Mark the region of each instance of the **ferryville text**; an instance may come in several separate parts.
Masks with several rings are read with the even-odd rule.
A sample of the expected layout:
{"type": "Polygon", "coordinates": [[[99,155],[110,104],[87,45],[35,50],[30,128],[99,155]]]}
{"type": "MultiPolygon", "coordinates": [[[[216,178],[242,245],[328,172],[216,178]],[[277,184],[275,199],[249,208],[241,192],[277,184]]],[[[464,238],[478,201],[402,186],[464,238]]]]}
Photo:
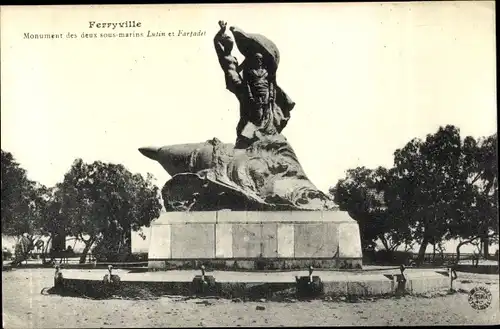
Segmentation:
{"type": "Polygon", "coordinates": [[[143,23],[134,21],[114,22],[103,22],[89,21],[89,28],[109,28],[116,29],[117,27],[122,28],[139,28],[143,25],[141,24],[143,23]]]}

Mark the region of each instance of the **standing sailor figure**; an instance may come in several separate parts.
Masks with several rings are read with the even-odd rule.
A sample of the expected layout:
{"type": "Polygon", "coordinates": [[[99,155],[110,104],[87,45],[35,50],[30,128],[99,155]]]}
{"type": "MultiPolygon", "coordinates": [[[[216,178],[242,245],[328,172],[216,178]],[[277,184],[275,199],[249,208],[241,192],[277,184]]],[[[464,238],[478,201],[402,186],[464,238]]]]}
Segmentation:
{"type": "Polygon", "coordinates": [[[256,140],[266,135],[275,135],[281,133],[290,118],[290,112],[295,104],[276,83],[276,72],[279,61],[279,52],[276,46],[264,36],[257,34],[248,34],[235,27],[230,28],[239,50],[245,57],[245,61],[240,65],[235,57],[231,55],[233,41],[226,31],[227,22],[219,21],[220,30],[214,38],[214,44],[220,65],[225,74],[226,88],[237,96],[240,106],[240,120],[237,126],[237,133],[236,148],[245,148],[249,146],[256,140]]]}

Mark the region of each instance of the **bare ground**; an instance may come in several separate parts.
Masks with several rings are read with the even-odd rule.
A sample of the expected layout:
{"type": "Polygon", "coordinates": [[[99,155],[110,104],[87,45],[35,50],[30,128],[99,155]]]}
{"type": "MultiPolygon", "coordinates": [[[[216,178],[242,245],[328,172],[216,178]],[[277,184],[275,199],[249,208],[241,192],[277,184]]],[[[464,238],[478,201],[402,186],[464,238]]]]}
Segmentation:
{"type": "Polygon", "coordinates": [[[10,328],[138,327],[221,326],[307,326],[370,325],[378,326],[407,325],[500,324],[498,276],[460,273],[455,288],[469,290],[475,286],[480,285],[488,287],[493,295],[493,301],[489,308],[482,310],[475,310],[468,303],[466,293],[425,297],[405,296],[400,298],[382,299],[352,303],[315,300],[310,302],[252,302],[236,303],[229,300],[215,299],[185,299],[177,297],[165,297],[154,300],[97,300],[41,294],[42,288],[50,288],[53,284],[53,269],[18,269],[2,273],[3,328],[10,328]],[[258,310],[257,305],[265,308],[258,310]]]}

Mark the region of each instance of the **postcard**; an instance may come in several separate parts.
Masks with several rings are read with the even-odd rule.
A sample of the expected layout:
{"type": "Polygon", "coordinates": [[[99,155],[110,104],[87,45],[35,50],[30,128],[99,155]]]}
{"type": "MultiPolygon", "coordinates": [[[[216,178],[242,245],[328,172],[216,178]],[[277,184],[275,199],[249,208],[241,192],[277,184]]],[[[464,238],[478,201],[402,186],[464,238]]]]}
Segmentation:
{"type": "Polygon", "coordinates": [[[494,1],[439,1],[433,2],[301,3],[27,6],[2,6],[0,10],[1,71],[2,257],[3,326],[7,328],[257,326],[385,326],[498,324],[498,185],[495,7],[494,1]]]}

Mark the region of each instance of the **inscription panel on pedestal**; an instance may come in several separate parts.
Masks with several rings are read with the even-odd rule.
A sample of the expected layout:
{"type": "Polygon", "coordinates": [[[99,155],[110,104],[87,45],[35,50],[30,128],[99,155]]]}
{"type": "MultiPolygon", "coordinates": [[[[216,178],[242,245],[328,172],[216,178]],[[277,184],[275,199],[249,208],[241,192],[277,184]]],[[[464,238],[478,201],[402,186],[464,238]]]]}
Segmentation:
{"type": "Polygon", "coordinates": [[[215,224],[172,224],[171,227],[172,232],[171,237],[172,258],[177,259],[210,258],[215,258],[215,224]]]}
{"type": "Polygon", "coordinates": [[[148,259],[166,259],[171,258],[171,225],[156,225],[150,231],[150,243],[148,255],[148,259]]]}
{"type": "Polygon", "coordinates": [[[233,224],[233,258],[242,258],[259,257],[264,251],[262,237],[262,231],[261,224],[233,224]]]}
{"type": "Polygon", "coordinates": [[[290,258],[294,257],[294,243],[295,239],[294,234],[294,224],[287,224],[279,223],[277,229],[277,241],[278,257],[286,258],[290,258]]]}
{"type": "Polygon", "coordinates": [[[336,254],[338,247],[338,224],[326,223],[311,223],[309,224],[295,224],[294,229],[294,234],[295,244],[294,251],[295,257],[302,258],[314,258],[318,257],[333,258],[336,254]]]}
{"type": "Polygon", "coordinates": [[[262,223],[262,241],[263,249],[262,247],[263,257],[276,258],[279,256],[278,251],[277,228],[277,223],[262,223]]]}

